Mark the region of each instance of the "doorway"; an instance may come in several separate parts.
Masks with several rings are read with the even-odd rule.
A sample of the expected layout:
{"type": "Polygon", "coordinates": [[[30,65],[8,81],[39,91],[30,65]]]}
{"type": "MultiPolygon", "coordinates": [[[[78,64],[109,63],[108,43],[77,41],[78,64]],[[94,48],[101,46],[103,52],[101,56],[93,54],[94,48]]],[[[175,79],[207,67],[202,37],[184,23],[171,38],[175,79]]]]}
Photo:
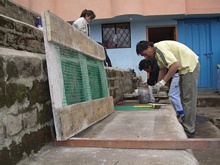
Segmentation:
{"type": "Polygon", "coordinates": [[[164,26],[166,27],[162,26],[164,27],[147,27],[147,40],[155,43],[163,40],[173,40],[177,41],[176,30],[177,29],[176,26],[164,26]]]}

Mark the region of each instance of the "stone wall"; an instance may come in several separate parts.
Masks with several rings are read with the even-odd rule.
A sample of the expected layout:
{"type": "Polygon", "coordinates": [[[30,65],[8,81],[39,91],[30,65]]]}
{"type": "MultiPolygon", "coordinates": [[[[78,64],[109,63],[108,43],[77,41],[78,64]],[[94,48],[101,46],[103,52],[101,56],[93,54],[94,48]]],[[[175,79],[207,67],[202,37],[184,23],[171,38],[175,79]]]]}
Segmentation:
{"type": "Polygon", "coordinates": [[[125,93],[131,93],[135,90],[133,88],[132,77],[132,73],[128,70],[122,70],[114,68],[108,67],[106,67],[106,71],[108,78],[109,92],[111,97],[112,96],[114,100],[115,105],[118,101],[124,100],[123,99],[123,97],[125,93]]]}
{"type": "Polygon", "coordinates": [[[43,40],[43,35],[42,31],[30,25],[16,20],[5,16],[0,14],[0,46],[1,46],[18,50],[21,50],[35,53],[39,53],[44,54],[45,52],[43,40]]]}
{"type": "MultiPolygon", "coordinates": [[[[43,39],[43,35],[42,31],[34,27],[32,22],[36,14],[19,7],[19,6],[5,0],[0,0],[0,164],[15,164],[20,161],[23,157],[28,156],[33,152],[37,152],[46,144],[52,141],[54,137],[54,127],[52,110],[51,105],[47,72],[43,39]]],[[[109,93],[113,98],[115,103],[123,99],[123,94],[132,92],[132,75],[130,71],[120,70],[113,68],[106,68],[109,84],[109,93]]]]}
{"type": "Polygon", "coordinates": [[[25,155],[30,155],[32,152],[36,152],[43,147],[46,143],[51,142],[52,138],[53,122],[52,112],[46,70],[45,56],[44,55],[26,52],[4,48],[0,48],[0,119],[0,164],[15,164],[25,155]]]}
{"type": "Polygon", "coordinates": [[[51,107],[46,65],[45,54],[43,39],[43,32],[33,26],[34,18],[36,14],[26,10],[19,6],[7,1],[1,0],[0,3],[0,78],[0,164],[15,164],[20,161],[22,157],[30,155],[32,152],[36,152],[52,140],[54,135],[53,116],[51,107]]]}
{"type": "Polygon", "coordinates": [[[30,25],[35,26],[35,20],[38,15],[39,17],[39,14],[29,10],[24,7],[20,6],[20,5],[15,3],[8,0],[0,0],[0,14],[4,15],[8,17],[13,18],[22,22],[24,22],[30,25]]]}

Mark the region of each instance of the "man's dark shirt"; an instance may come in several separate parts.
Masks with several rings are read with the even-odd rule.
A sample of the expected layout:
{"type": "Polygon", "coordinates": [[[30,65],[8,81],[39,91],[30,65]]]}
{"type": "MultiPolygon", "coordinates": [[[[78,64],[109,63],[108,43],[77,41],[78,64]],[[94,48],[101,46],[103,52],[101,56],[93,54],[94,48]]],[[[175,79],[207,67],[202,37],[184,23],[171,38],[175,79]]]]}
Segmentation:
{"type": "Polygon", "coordinates": [[[104,66],[112,67],[111,61],[108,55],[105,47],[104,48],[106,58],[104,62],[104,66]]]}
{"type": "Polygon", "coordinates": [[[156,58],[152,58],[154,59],[149,59],[151,67],[151,71],[149,72],[150,76],[150,78],[148,78],[147,83],[147,84],[152,86],[156,84],[158,79],[159,71],[159,66],[158,66],[156,58]]]}
{"type": "Polygon", "coordinates": [[[96,42],[103,46],[105,54],[106,60],[105,58],[104,65],[105,66],[112,67],[111,61],[108,55],[105,47],[102,43],[98,42],[96,42]]]}

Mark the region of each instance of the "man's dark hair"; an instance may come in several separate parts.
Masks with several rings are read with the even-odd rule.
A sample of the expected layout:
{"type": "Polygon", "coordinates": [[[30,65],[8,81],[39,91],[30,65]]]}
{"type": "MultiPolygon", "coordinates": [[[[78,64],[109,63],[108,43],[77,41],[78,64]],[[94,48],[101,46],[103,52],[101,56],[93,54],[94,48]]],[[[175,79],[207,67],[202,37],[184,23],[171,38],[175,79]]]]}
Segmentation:
{"type": "Polygon", "coordinates": [[[138,42],[136,46],[136,52],[138,56],[141,52],[142,52],[148,48],[148,46],[149,46],[153,47],[154,45],[154,43],[152,42],[141,40],[143,41],[138,42]]]}
{"type": "Polygon", "coordinates": [[[139,70],[141,71],[145,69],[149,69],[149,66],[151,66],[151,64],[150,60],[144,59],[140,61],[139,66],[139,70]]]}
{"type": "Polygon", "coordinates": [[[155,85],[157,82],[160,68],[159,67],[157,63],[157,59],[155,58],[151,58],[153,59],[144,59],[140,61],[139,65],[139,69],[141,70],[150,69],[149,73],[150,75],[150,76],[147,81],[147,84],[153,86],[151,85],[155,85]]]}

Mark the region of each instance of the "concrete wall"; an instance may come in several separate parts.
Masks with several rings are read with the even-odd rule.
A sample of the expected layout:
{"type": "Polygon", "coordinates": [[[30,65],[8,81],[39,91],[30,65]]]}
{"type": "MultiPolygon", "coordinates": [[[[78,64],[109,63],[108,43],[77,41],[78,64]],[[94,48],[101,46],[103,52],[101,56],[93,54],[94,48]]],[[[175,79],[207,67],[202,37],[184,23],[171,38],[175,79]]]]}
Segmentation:
{"type": "MultiPolygon", "coordinates": [[[[11,18],[1,13],[0,18],[0,164],[15,164],[20,161],[22,157],[29,156],[31,153],[39,151],[44,145],[52,141],[54,137],[54,128],[53,117],[50,98],[47,70],[44,45],[43,40],[43,32],[29,24],[11,18]]],[[[131,76],[130,71],[119,70],[112,68],[106,68],[109,78],[110,93],[114,98],[115,103],[123,98],[123,94],[132,91],[131,76]]],[[[18,10],[19,14],[19,6],[13,5],[11,6],[7,6],[8,9],[18,10]]],[[[11,4],[6,1],[0,1],[4,7],[4,3],[11,4]]],[[[23,15],[25,18],[26,14],[23,15]]]]}

